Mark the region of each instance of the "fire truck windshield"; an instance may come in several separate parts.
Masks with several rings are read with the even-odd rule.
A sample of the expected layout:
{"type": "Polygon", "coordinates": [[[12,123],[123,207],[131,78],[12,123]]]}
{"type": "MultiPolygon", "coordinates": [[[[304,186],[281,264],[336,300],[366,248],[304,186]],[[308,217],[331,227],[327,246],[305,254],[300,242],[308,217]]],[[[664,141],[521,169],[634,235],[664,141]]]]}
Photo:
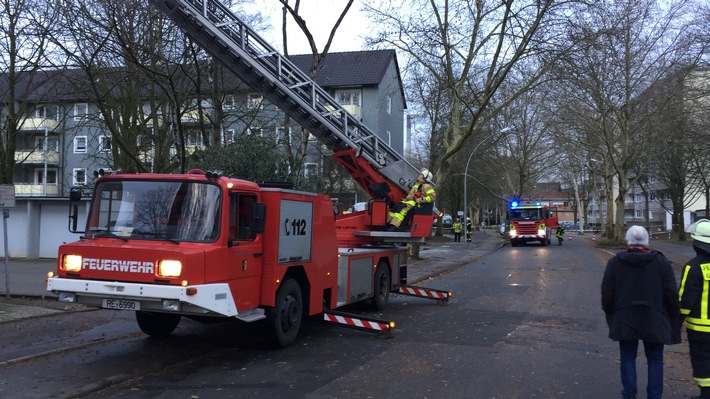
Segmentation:
{"type": "Polygon", "coordinates": [[[87,235],[99,236],[103,234],[134,239],[165,239],[173,241],[209,242],[218,239],[221,208],[221,192],[218,186],[207,182],[160,181],[151,180],[104,180],[96,185],[94,198],[87,227],[87,235]]]}
{"type": "Polygon", "coordinates": [[[519,208],[517,209],[512,209],[510,212],[510,220],[542,220],[544,217],[542,208],[519,208]]]}

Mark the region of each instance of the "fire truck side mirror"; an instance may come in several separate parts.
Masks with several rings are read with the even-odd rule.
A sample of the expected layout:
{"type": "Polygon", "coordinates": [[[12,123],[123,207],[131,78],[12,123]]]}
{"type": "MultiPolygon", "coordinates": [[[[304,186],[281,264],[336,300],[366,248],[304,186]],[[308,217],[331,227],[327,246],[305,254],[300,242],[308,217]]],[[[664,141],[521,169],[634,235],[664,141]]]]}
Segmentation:
{"type": "Polygon", "coordinates": [[[255,203],[253,207],[252,214],[252,220],[251,231],[254,233],[264,233],[265,221],[266,205],[263,203],[255,203]]]}
{"type": "Polygon", "coordinates": [[[80,188],[78,188],[74,187],[70,189],[69,197],[71,202],[80,201],[82,197],[82,192],[80,188]]]}
{"type": "Polygon", "coordinates": [[[78,224],[78,220],[79,206],[78,204],[82,197],[82,192],[80,188],[75,187],[70,189],[69,197],[70,201],[70,205],[68,221],[69,222],[68,229],[71,233],[84,233],[77,230],[78,224]]]}

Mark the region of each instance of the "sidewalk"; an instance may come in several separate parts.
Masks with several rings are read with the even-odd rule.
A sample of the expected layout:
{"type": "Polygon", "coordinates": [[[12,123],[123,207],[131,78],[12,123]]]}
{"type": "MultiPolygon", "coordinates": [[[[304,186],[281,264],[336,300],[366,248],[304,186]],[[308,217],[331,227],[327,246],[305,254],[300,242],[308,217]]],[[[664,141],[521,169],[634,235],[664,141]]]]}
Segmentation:
{"type": "MultiPolygon", "coordinates": [[[[70,304],[56,302],[56,295],[46,290],[47,273],[57,269],[56,259],[29,260],[25,259],[10,259],[7,264],[7,274],[5,262],[0,259],[0,322],[53,313],[74,308],[70,304]],[[6,295],[8,284],[10,296],[6,295]],[[5,278],[9,275],[9,281],[5,278]]],[[[500,247],[506,242],[498,233],[475,231],[472,235],[472,243],[461,242],[455,243],[452,235],[447,234],[442,237],[433,237],[420,247],[420,259],[409,259],[408,268],[408,283],[414,285],[463,265],[500,247]]]]}

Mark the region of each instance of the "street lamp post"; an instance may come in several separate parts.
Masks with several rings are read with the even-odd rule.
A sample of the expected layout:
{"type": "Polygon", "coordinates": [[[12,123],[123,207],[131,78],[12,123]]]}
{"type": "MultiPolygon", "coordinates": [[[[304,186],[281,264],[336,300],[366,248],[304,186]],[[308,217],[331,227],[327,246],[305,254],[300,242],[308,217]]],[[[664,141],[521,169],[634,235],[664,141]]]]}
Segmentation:
{"type": "MultiPolygon", "coordinates": [[[[467,219],[468,221],[467,214],[468,209],[467,192],[467,183],[468,171],[469,165],[473,155],[480,146],[489,139],[493,137],[492,135],[486,137],[477,144],[473,149],[466,163],[464,174],[464,202],[463,200],[464,208],[464,212],[463,210],[464,215],[463,224],[465,230],[467,227],[467,219]]],[[[499,133],[505,133],[511,130],[511,127],[504,127],[499,133]]]]}

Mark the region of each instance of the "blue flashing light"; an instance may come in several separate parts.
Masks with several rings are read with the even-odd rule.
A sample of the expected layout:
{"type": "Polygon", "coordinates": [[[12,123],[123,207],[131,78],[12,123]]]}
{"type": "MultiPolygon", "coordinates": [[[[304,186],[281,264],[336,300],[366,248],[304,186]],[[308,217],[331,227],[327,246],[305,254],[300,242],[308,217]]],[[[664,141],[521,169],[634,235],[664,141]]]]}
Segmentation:
{"type": "Polygon", "coordinates": [[[512,202],[511,200],[511,208],[515,208],[518,207],[519,203],[517,200],[513,200],[512,202]]]}
{"type": "Polygon", "coordinates": [[[536,201],[535,205],[538,206],[542,205],[541,204],[541,202],[540,201],[536,201]]]}

